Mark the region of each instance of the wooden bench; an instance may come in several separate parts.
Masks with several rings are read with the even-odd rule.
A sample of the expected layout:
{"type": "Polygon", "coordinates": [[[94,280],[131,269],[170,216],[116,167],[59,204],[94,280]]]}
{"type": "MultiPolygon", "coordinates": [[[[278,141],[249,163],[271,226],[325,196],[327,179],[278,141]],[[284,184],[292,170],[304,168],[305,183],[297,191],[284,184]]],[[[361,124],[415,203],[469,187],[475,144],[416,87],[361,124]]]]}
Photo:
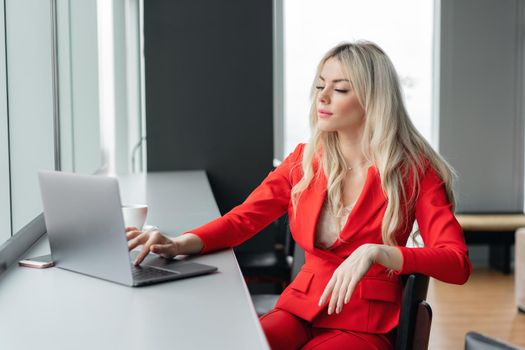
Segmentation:
{"type": "Polygon", "coordinates": [[[466,244],[489,244],[489,261],[490,267],[497,269],[507,274],[511,272],[510,264],[511,262],[511,248],[515,240],[515,231],[521,227],[525,227],[525,215],[522,213],[464,213],[455,215],[462,227],[465,234],[466,244]]]}

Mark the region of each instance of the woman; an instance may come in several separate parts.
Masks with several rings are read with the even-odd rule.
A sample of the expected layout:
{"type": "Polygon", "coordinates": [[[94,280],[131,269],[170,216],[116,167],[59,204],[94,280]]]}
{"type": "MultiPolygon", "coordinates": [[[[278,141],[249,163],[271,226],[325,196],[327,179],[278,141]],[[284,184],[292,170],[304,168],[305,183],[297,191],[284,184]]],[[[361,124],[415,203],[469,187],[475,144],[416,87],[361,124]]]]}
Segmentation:
{"type": "Polygon", "coordinates": [[[275,308],[261,318],[261,323],[272,349],[392,349],[398,320],[402,286],[398,274],[421,273],[449,283],[464,284],[470,275],[471,267],[462,231],[454,215],[453,170],[443,158],[433,150],[412,124],[405,109],[395,69],[386,54],[375,44],[361,41],[341,44],[330,50],[319,63],[313,87],[310,120],[312,136],[308,144],[300,144],[250,195],[245,202],[231,210],[226,215],[176,238],[168,238],[157,231],[150,233],[129,229],[128,234],[130,250],[141,244],[145,247],[135,263],[140,263],[149,251],[168,257],[180,254],[204,253],[240,244],[288,211],[291,231],[295,240],[305,251],[305,263],[297,276],[281,295],[275,308]],[[405,248],[415,219],[425,244],[424,248],[405,248]]]}

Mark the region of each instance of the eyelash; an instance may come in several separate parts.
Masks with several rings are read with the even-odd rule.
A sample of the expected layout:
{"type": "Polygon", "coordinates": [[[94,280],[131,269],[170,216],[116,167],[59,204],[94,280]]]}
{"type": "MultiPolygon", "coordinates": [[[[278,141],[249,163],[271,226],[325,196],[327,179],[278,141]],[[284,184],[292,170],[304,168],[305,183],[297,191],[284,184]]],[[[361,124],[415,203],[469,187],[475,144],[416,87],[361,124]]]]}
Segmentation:
{"type": "MultiPolygon", "coordinates": [[[[342,93],[346,93],[350,90],[338,89],[333,89],[337,92],[342,93]]],[[[322,90],[325,88],[321,86],[316,86],[316,89],[318,90],[322,90]]]]}

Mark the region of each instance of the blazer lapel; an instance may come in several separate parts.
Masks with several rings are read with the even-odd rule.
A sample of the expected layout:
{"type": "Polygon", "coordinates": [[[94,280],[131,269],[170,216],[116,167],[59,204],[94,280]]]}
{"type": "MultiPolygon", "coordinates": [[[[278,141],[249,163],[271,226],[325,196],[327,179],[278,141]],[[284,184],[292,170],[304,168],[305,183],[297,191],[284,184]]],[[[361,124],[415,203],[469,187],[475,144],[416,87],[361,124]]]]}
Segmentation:
{"type": "MultiPolygon", "coordinates": [[[[319,177],[315,178],[310,185],[302,194],[298,203],[297,214],[298,221],[296,225],[299,234],[295,238],[305,250],[325,256],[334,254],[329,250],[317,249],[314,244],[315,238],[315,234],[322,207],[326,197],[327,185],[327,180],[323,170],[319,177]]],[[[386,200],[382,192],[380,179],[376,167],[371,165],[368,169],[366,181],[355,205],[351,212],[345,225],[341,233],[341,238],[346,241],[351,239],[352,235],[360,230],[368,221],[372,216],[377,215],[378,210],[382,207],[386,200]]],[[[336,245],[340,244],[339,240],[336,245]]]]}
{"type": "Polygon", "coordinates": [[[343,241],[350,241],[362,230],[364,225],[373,222],[386,202],[386,198],[382,190],[381,181],[378,170],[375,166],[371,166],[368,170],[367,178],[365,184],[356,204],[350,213],[347,221],[341,232],[340,237],[343,241]]]}
{"type": "Polygon", "coordinates": [[[309,251],[314,251],[314,237],[321,210],[326,196],[327,180],[323,172],[321,172],[321,176],[315,178],[312,184],[304,191],[302,201],[303,206],[300,218],[302,222],[302,232],[304,232],[305,245],[305,249],[309,251]]]}

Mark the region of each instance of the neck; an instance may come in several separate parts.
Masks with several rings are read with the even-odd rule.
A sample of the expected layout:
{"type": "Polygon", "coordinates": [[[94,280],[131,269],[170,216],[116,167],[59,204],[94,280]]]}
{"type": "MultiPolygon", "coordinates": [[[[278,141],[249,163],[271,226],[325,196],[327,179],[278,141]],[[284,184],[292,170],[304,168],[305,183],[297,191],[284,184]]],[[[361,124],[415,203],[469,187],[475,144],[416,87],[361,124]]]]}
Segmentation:
{"type": "Polygon", "coordinates": [[[346,163],[348,167],[358,166],[358,167],[367,161],[364,155],[361,143],[363,134],[361,130],[356,130],[352,132],[338,132],[339,143],[346,163]]]}

